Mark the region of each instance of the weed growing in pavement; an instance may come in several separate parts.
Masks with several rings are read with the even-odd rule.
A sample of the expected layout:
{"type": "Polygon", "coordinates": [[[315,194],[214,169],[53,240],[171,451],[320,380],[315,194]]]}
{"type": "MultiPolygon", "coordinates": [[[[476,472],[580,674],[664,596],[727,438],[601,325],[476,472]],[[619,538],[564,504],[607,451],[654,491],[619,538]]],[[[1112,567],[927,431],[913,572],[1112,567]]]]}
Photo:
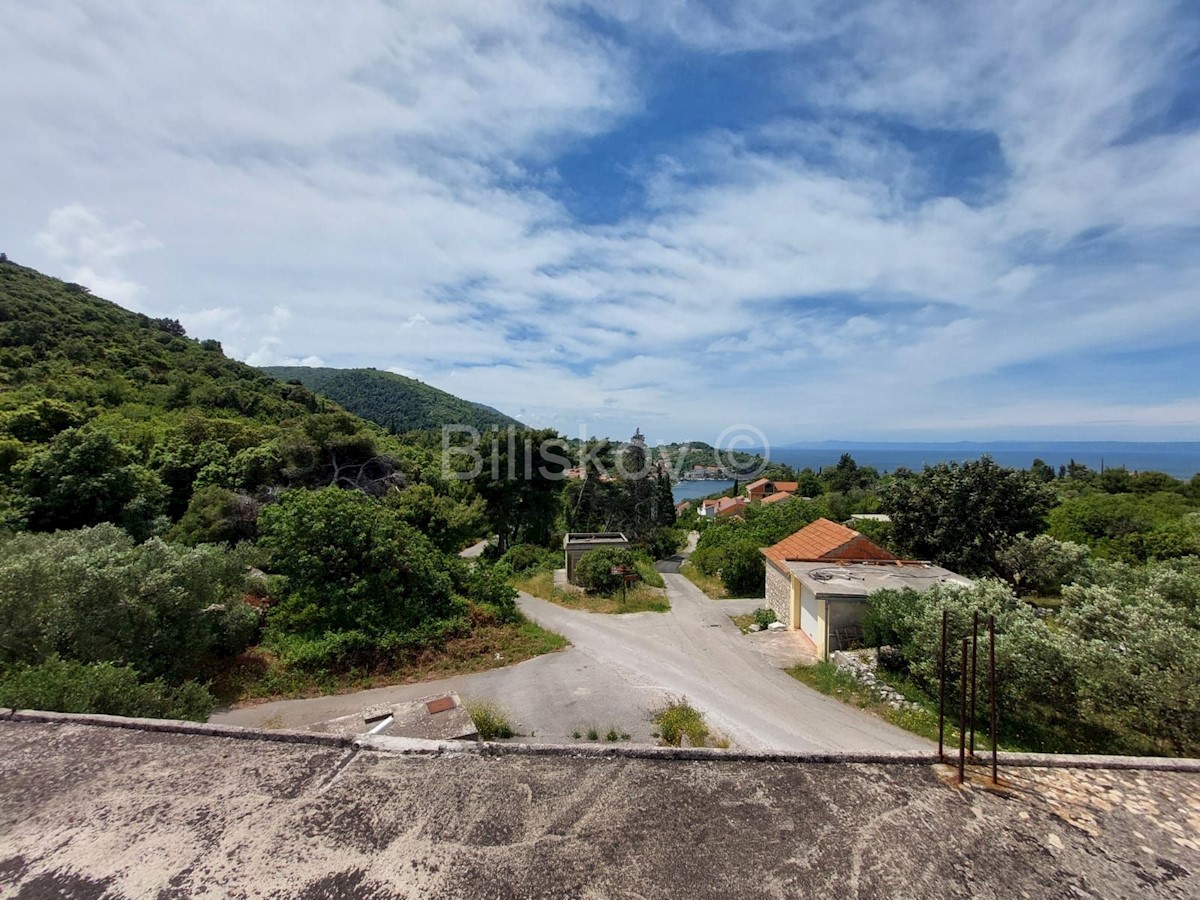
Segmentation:
{"type": "Polygon", "coordinates": [[[685,699],[679,699],[672,702],[655,714],[653,721],[658,725],[662,743],[671,746],[682,746],[685,737],[690,746],[703,748],[710,732],[702,714],[685,699]]]}
{"type": "Polygon", "coordinates": [[[490,701],[473,700],[465,702],[465,706],[472,719],[481,740],[505,739],[514,737],[516,733],[512,726],[506,713],[496,704],[490,701]]]}

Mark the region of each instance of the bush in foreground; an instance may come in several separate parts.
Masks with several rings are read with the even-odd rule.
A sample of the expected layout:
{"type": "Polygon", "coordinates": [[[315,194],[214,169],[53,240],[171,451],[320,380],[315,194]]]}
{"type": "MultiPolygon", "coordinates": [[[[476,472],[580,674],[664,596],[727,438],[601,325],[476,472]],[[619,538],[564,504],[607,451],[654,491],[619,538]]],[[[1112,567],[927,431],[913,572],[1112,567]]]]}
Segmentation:
{"type": "Polygon", "coordinates": [[[0,706],[50,711],[206,721],[216,701],[205,687],[194,682],[185,682],[177,687],[171,687],[161,679],[143,682],[133,667],[102,663],[89,665],[52,656],[36,666],[17,665],[0,675],[0,706]]]}
{"type": "Polygon", "coordinates": [[[108,523],[91,528],[47,534],[18,534],[0,543],[0,667],[21,664],[36,666],[53,655],[87,664],[106,662],[131,666],[148,678],[164,677],[173,683],[195,676],[207,653],[234,655],[244,649],[257,631],[258,613],[241,601],[245,585],[246,553],[211,545],[192,548],[170,545],[156,538],[137,545],[124,531],[108,523]]]}

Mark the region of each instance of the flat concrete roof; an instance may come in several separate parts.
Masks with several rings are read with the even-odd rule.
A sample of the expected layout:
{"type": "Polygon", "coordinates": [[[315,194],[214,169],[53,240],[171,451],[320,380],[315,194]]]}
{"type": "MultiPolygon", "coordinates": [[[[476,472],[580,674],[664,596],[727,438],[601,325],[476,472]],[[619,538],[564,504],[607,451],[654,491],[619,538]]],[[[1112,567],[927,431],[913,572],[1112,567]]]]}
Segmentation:
{"type": "Polygon", "coordinates": [[[926,763],[798,762],[462,754],[409,756],[332,746],[60,723],[0,721],[0,895],[98,897],[534,897],[893,897],[1200,897],[1200,773],[1006,767],[1004,792],[947,783],[951,769],[926,763]]]}
{"type": "Polygon", "coordinates": [[[564,547],[586,544],[605,544],[628,543],[627,537],[622,533],[568,533],[564,539],[564,547]]]}
{"type": "Polygon", "coordinates": [[[824,561],[810,562],[787,561],[783,565],[817,596],[864,598],[874,591],[886,588],[895,589],[909,588],[921,592],[939,583],[951,583],[969,587],[973,581],[945,568],[931,564],[907,562],[900,565],[885,563],[824,561]]]}

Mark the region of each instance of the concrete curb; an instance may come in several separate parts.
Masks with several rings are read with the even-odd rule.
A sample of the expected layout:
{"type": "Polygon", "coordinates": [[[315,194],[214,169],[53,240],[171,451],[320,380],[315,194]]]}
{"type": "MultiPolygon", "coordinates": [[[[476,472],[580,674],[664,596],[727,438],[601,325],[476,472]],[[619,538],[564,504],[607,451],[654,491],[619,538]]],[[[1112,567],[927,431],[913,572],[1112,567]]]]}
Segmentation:
{"type": "Polygon", "coordinates": [[[822,752],[732,751],[715,748],[633,747],[595,745],[510,743],[462,741],[428,741],[384,735],[360,735],[354,742],[354,748],[408,755],[464,754],[495,757],[514,755],[573,758],[716,761],[826,763],[927,764],[936,762],[934,754],[924,751],[868,752],[822,752]]]}
{"type": "MultiPolygon", "coordinates": [[[[1055,754],[1008,752],[999,752],[998,765],[1012,767],[1055,767],[1085,769],[1117,769],[1200,773],[1200,759],[1186,758],[1121,756],[1109,756],[1094,754],[1055,754]]],[[[990,765],[990,756],[978,755],[976,765],[990,765]]]]}
{"type": "MultiPolygon", "coordinates": [[[[77,714],[0,708],[0,721],[82,725],[165,733],[301,744],[370,751],[410,756],[471,755],[483,757],[528,756],[592,759],[624,759],[766,763],[931,765],[938,762],[936,754],[926,751],[857,752],[824,751],[802,752],[760,751],[734,751],[711,748],[650,747],[458,741],[432,741],[383,735],[351,736],[292,730],[276,730],[175,720],[148,719],[92,714],[77,714]]],[[[998,762],[1001,767],[1039,767],[1200,773],[1200,759],[1000,752],[998,762]]],[[[990,756],[977,755],[972,767],[989,765],[990,756]]],[[[946,754],[946,765],[955,765],[955,754],[946,754]]]]}
{"type": "Polygon", "coordinates": [[[337,747],[350,747],[352,740],[349,736],[290,730],[274,730],[176,720],[136,718],[95,714],[80,714],[25,710],[14,710],[6,719],[10,721],[56,724],[73,724],[126,729],[162,733],[183,734],[251,740],[260,740],[337,747]]]}
{"type": "MultiPolygon", "coordinates": [[[[356,749],[411,755],[461,755],[496,756],[517,755],[574,758],[670,760],[820,764],[887,764],[932,765],[939,762],[935,753],[922,751],[862,752],[818,751],[804,752],[760,751],[734,751],[711,748],[639,747],[451,741],[435,742],[381,735],[375,736],[362,735],[353,741],[356,749]]],[[[1200,759],[1178,758],[1021,753],[999,753],[997,762],[1004,767],[1047,767],[1093,769],[1117,769],[1200,773],[1200,759]]],[[[976,767],[989,765],[990,757],[978,756],[971,766],[976,767]]],[[[946,765],[955,765],[956,758],[947,754],[946,765]]]]}

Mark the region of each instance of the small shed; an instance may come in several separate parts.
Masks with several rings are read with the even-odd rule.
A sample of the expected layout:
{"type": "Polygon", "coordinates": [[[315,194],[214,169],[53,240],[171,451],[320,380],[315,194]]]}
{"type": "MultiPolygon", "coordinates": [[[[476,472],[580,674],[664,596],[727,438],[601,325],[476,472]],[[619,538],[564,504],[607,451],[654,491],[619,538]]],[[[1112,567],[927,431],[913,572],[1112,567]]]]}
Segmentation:
{"type": "Polygon", "coordinates": [[[623,533],[615,532],[603,533],[568,533],[564,539],[565,563],[567,579],[570,583],[575,583],[575,567],[581,557],[588,551],[605,548],[629,548],[629,541],[623,533]]]}

